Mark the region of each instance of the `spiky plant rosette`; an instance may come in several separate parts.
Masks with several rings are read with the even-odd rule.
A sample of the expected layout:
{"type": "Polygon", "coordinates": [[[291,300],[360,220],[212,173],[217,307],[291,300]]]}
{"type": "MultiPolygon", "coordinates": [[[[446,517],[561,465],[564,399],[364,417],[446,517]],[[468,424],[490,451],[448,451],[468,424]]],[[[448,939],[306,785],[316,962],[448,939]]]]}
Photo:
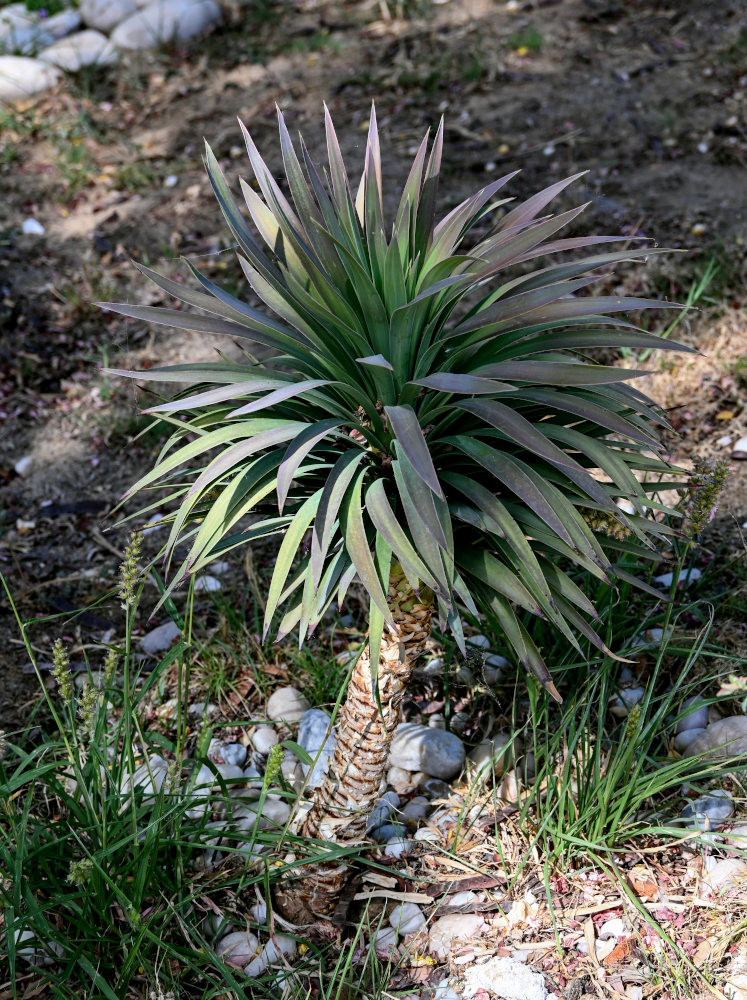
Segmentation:
{"type": "Polygon", "coordinates": [[[435,221],[444,126],[419,146],[390,228],[385,222],[379,136],[372,109],[363,174],[353,192],[332,122],[325,108],[328,172],[320,173],[301,138],[299,155],[278,112],[287,198],[242,125],[256,187],[239,182],[255,234],[239,209],[211,148],[205,150],[208,177],[234,239],[244,277],[266,312],[234,297],[186,262],[198,287],[191,288],[138,265],[165,292],[198,311],[103,303],[103,307],[136,319],[258,344],[267,357],[172,366],[118,375],[189,387],[148,410],[176,428],[152,469],[129,492],[167,486],[171,494],[147,509],[175,503],[166,555],[185,539],[190,548],[170,587],[236,546],[277,535],[281,540],[267,594],[265,632],[277,621],[280,636],[297,629],[302,642],[336,599],[341,603],[356,576],[370,595],[372,662],[391,614],[386,595],[394,560],[417,593],[424,585],[434,593],[441,622],[463,647],[462,614],[493,613],[520,662],[550,687],[550,675],[527,629],[527,613],[548,619],[578,648],[578,634],[605,649],[590,622],[597,612],[572,577],[579,568],[605,581],[635,580],[617,565],[629,552],[647,553],[670,529],[653,515],[661,507],[654,495],[672,468],[663,458],[654,425],[667,425],[661,410],[627,381],[645,373],[597,363],[586,354],[591,348],[686,348],[639,329],[619,315],[668,302],[582,293],[620,261],[644,258],[652,250],[609,249],[569,261],[567,252],[622,240],[618,237],[555,238],[585,207],[548,215],[545,208],[581,174],[559,181],[514,207],[498,195],[515,173],[500,177],[435,221]],[[536,269],[518,266],[542,258],[551,261],[536,269]]]}

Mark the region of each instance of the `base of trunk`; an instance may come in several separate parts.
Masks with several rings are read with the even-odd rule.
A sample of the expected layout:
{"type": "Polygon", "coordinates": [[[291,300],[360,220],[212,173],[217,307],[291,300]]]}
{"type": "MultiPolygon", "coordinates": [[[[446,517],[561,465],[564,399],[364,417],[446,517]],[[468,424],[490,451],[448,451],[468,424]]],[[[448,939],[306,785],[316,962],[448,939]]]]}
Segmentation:
{"type": "MultiPolygon", "coordinates": [[[[392,737],[399,720],[400,707],[415,663],[429,637],[433,603],[423,595],[417,598],[400,573],[393,572],[390,581],[388,599],[395,629],[385,630],[382,640],[378,671],[379,708],[375,696],[368,650],[364,651],[352,673],[346,698],[337,722],[337,743],[324,784],[317,791],[312,806],[299,831],[303,837],[340,844],[351,845],[365,842],[366,822],[382,791],[392,737]]],[[[303,868],[303,878],[284,887],[282,895],[292,910],[296,903],[316,916],[331,917],[350,873],[350,866],[344,862],[334,861],[303,868]]]]}

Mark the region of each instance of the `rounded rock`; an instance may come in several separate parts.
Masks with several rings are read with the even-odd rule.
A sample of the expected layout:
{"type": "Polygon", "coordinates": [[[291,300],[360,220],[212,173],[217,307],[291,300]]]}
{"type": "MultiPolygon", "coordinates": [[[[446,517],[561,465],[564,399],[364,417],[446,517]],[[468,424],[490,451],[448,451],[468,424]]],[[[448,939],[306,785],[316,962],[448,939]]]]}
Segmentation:
{"type": "Polygon", "coordinates": [[[373,938],[373,947],[377,956],[384,959],[389,959],[397,946],[398,936],[396,930],[391,927],[381,927],[375,934],[373,938]]]}
{"type": "Polygon", "coordinates": [[[397,766],[409,771],[421,771],[433,777],[444,779],[452,778],[461,771],[465,758],[465,751],[462,741],[454,734],[445,730],[431,728],[415,723],[402,723],[396,729],[390,752],[390,766],[397,766]]]}
{"type": "Polygon", "coordinates": [[[38,59],[55,66],[67,72],[75,73],[86,67],[94,65],[108,65],[116,60],[117,52],[104,34],[94,29],[87,29],[56,41],[38,53],[38,59]]]}
{"type": "Polygon", "coordinates": [[[258,753],[265,755],[269,753],[273,746],[277,745],[279,741],[278,733],[270,726],[265,725],[261,725],[251,729],[250,738],[253,746],[258,753]]]}
{"type": "Polygon", "coordinates": [[[693,742],[706,732],[706,727],[699,728],[687,729],[675,736],[673,743],[675,750],[683,754],[693,742]]]}
{"type": "Polygon", "coordinates": [[[675,733],[680,734],[690,730],[699,729],[704,729],[708,724],[709,707],[702,699],[696,696],[685,700],[682,705],[682,713],[675,726],[675,733]]]}
{"type": "MultiPolygon", "coordinates": [[[[24,100],[54,86],[60,78],[60,71],[55,67],[35,59],[23,56],[3,55],[0,58],[0,102],[24,100]]],[[[18,475],[27,475],[25,471],[18,475]]]]}
{"type": "Polygon", "coordinates": [[[747,755],[747,716],[730,716],[709,725],[703,734],[693,741],[687,748],[687,756],[701,756],[707,760],[716,760],[740,757],[747,755]]]}
{"type": "Polygon", "coordinates": [[[693,820],[696,829],[712,829],[728,820],[734,814],[735,808],[733,800],[727,791],[724,790],[701,796],[686,805],[682,811],[682,817],[693,820]]]}
{"type": "Polygon", "coordinates": [[[510,733],[500,732],[491,739],[484,740],[469,753],[469,760],[476,766],[478,774],[491,773],[498,777],[502,777],[505,771],[514,767],[517,753],[523,749],[523,742],[520,737],[513,738],[510,733]]]}
{"type": "Polygon", "coordinates": [[[250,962],[257,954],[259,950],[259,941],[253,933],[246,931],[236,931],[228,934],[221,939],[216,948],[216,954],[233,964],[242,968],[250,962]]]}
{"type": "Polygon", "coordinates": [[[418,932],[426,923],[426,919],[419,907],[413,903],[408,902],[396,905],[389,916],[390,926],[401,935],[404,936],[418,932]]]}
{"type": "Polygon", "coordinates": [[[266,710],[267,717],[272,721],[277,722],[281,721],[292,724],[298,723],[309,707],[309,703],[305,696],[297,689],[289,686],[280,688],[273,692],[268,700],[266,710]]]}

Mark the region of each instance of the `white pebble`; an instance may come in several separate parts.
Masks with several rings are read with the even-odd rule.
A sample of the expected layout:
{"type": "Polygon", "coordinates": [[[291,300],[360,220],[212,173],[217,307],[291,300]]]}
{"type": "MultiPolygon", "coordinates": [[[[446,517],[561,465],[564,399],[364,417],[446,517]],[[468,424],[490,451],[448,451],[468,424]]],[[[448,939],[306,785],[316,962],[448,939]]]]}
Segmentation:
{"type": "Polygon", "coordinates": [[[33,458],[27,455],[18,460],[14,465],[14,469],[17,474],[22,477],[28,476],[31,470],[33,463],[33,458]]]}
{"type": "Polygon", "coordinates": [[[33,218],[28,218],[23,221],[22,228],[22,232],[27,235],[43,235],[45,232],[43,225],[33,218]]]}
{"type": "Polygon", "coordinates": [[[549,995],[542,976],[515,959],[494,957],[482,965],[473,965],[465,970],[463,982],[464,986],[462,996],[467,1000],[477,995],[485,993],[508,1000],[548,1000],[549,995]]]}
{"type": "MultiPolygon", "coordinates": [[[[680,575],[678,586],[685,587],[691,583],[698,580],[702,574],[700,569],[693,567],[680,575]]],[[[653,582],[664,588],[670,588],[674,580],[674,573],[669,572],[655,577],[653,582]]]]}
{"type": "Polygon", "coordinates": [[[196,578],[194,586],[194,592],[214,592],[222,589],[222,584],[220,580],[213,576],[205,574],[196,578]]]}
{"type": "Polygon", "coordinates": [[[376,955],[384,959],[388,959],[396,948],[398,938],[396,930],[391,927],[381,927],[375,934],[373,940],[373,945],[376,955]]]}
{"type": "Polygon", "coordinates": [[[429,932],[429,951],[438,958],[445,958],[451,953],[455,941],[461,942],[465,939],[480,935],[484,930],[486,926],[483,916],[477,913],[456,913],[445,915],[436,920],[432,925],[429,932]]]}
{"type": "Polygon", "coordinates": [[[426,924],[426,920],[420,908],[415,903],[405,903],[395,906],[389,917],[390,926],[403,936],[416,933],[426,924]]]}
{"type": "Polygon", "coordinates": [[[273,746],[277,745],[279,738],[273,727],[265,725],[261,725],[253,728],[250,733],[250,738],[255,750],[260,754],[265,755],[269,753],[273,746]]]}
{"type": "Polygon", "coordinates": [[[178,183],[179,179],[177,175],[171,174],[166,176],[163,182],[163,186],[166,188],[171,188],[175,187],[178,183]]]}
{"type": "Polygon", "coordinates": [[[725,435],[716,440],[716,445],[718,446],[725,447],[731,445],[733,440],[731,436],[725,435]]]}
{"type": "Polygon", "coordinates": [[[273,692],[268,700],[266,708],[267,717],[272,721],[283,721],[287,723],[297,723],[309,707],[308,701],[302,693],[293,687],[282,687],[273,692]]]}
{"type": "Polygon", "coordinates": [[[604,940],[610,938],[619,938],[625,933],[626,929],[625,922],[620,917],[609,919],[603,922],[599,930],[598,935],[599,939],[604,940]]]}
{"type": "Polygon", "coordinates": [[[216,947],[216,954],[238,966],[243,967],[257,955],[259,948],[258,938],[253,933],[246,931],[235,931],[222,938],[216,947]]]}

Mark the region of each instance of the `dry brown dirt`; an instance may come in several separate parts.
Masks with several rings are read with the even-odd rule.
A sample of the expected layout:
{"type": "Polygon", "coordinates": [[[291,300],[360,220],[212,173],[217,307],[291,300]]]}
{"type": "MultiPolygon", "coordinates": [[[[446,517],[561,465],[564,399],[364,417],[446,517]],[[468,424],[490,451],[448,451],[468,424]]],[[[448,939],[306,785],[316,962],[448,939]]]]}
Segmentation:
{"type": "MultiPolygon", "coordinates": [[[[747,18],[738,0],[682,0],[665,6],[646,0],[542,0],[526,3],[470,0],[434,5],[374,3],[271,5],[233,8],[227,26],[189,49],[126,59],[119,67],[70,80],[32,105],[0,110],[0,168],[4,193],[0,213],[0,563],[23,619],[36,621],[28,633],[42,662],[60,632],[89,647],[120,620],[111,592],[125,531],[103,533],[117,498],[147,464],[158,441],[151,436],[132,442],[137,423],[133,389],[100,376],[103,363],[145,365],[204,357],[208,346],[196,336],[159,332],[103,315],[91,303],[100,298],[160,301],[129,263],[131,257],[174,274],[185,254],[236,291],[241,281],[200,163],[202,138],[208,139],[232,179],[246,172],[236,115],[247,124],[272,167],[280,165],[273,112],[276,102],[321,158],[321,101],[330,106],[351,171],[360,159],[369,104],[376,100],[393,200],[424,130],[446,115],[446,152],[441,204],[445,211],[492,176],[521,167],[511,192],[520,197],[578,169],[589,171],[565,201],[590,202],[581,228],[652,240],[690,253],[624,274],[625,287],[681,299],[712,257],[720,267],[705,310],[682,334],[704,348],[709,358],[662,368],[650,392],[682,415],[680,455],[725,453],[717,438],[747,433],[743,388],[733,377],[734,363],[747,354],[743,292],[747,230],[747,18]],[[45,227],[44,237],[22,235],[21,222],[33,214],[45,227]],[[13,467],[25,455],[34,460],[23,478],[13,467]],[[72,621],[69,611],[83,608],[89,613],[72,621]]],[[[0,598],[0,723],[11,730],[27,718],[36,685],[5,595],[0,598]]],[[[744,462],[732,480],[726,510],[735,526],[747,518],[744,462]]]]}

